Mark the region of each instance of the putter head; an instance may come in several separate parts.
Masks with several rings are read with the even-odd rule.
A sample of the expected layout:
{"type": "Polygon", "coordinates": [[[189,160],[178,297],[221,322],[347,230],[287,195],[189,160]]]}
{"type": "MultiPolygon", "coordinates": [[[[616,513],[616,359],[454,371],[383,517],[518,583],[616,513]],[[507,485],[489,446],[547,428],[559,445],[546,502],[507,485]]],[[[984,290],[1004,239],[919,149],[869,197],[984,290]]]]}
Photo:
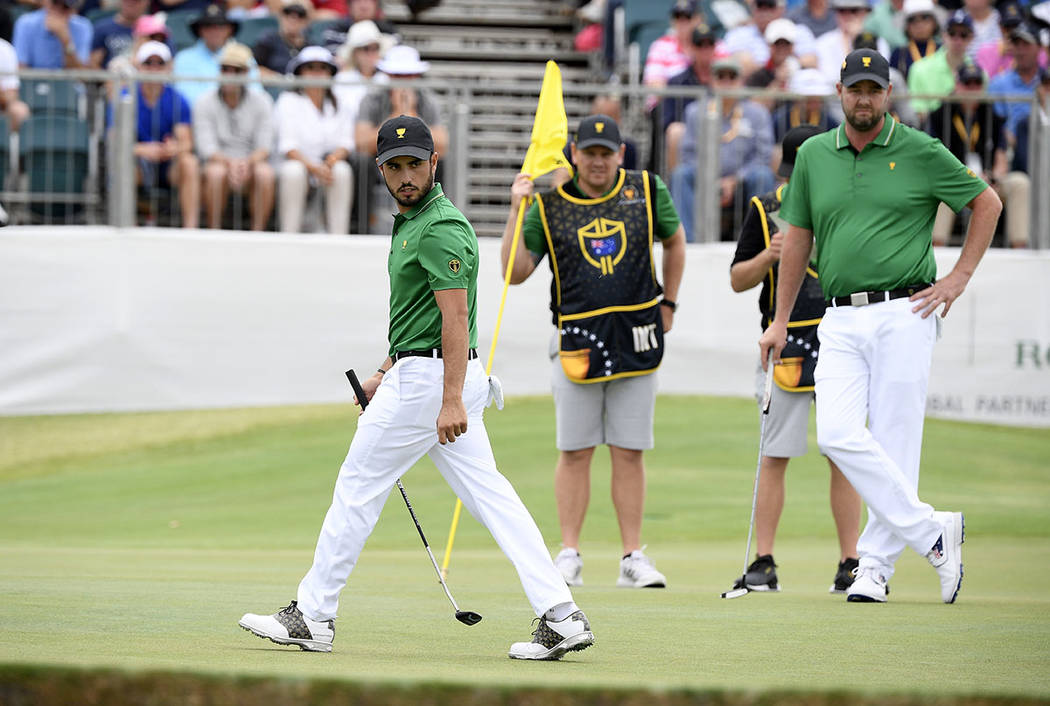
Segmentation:
{"type": "Polygon", "coordinates": [[[733,589],[728,591],[721,594],[721,598],[726,599],[732,599],[746,595],[750,591],[745,587],[743,588],[733,589]]]}
{"type": "Polygon", "coordinates": [[[476,624],[482,620],[482,616],[474,612],[470,611],[457,610],[455,614],[456,619],[467,626],[471,626],[476,624]]]}

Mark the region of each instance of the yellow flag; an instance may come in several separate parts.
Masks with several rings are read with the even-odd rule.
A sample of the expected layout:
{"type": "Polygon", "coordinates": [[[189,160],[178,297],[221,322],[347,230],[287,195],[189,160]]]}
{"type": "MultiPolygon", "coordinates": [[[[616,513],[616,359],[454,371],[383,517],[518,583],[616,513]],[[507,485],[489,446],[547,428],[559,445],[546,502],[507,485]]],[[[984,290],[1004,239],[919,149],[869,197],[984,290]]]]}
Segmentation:
{"type": "Polygon", "coordinates": [[[521,171],[531,175],[533,180],[540,176],[560,167],[567,168],[572,175],[572,167],[564,156],[563,151],[568,139],[568,128],[563,99],[561,74],[558,65],[553,60],[549,60],[546,65],[529,146],[521,171]]]}

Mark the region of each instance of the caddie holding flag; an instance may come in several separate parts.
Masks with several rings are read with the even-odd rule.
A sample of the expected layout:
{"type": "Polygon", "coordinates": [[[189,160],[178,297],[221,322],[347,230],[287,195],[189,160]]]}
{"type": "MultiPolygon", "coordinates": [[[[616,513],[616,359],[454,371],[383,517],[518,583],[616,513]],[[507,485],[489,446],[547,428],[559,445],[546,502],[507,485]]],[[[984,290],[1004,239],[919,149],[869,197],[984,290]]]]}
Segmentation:
{"type": "Polygon", "coordinates": [[[664,352],[664,334],[671,330],[685,258],[685,235],[667,189],[659,177],[644,171],[622,170],[624,148],[617,123],[607,115],[592,115],[581,121],[570,148],[576,175],[570,183],[535,196],[521,230],[524,248],[517,248],[517,232],[523,200],[533,198],[533,179],[540,174],[528,172],[529,161],[512,184],[510,212],[502,239],[502,267],[514,260],[507,279],[512,285],[526,281],[546,254],[552,271],[551,306],[556,333],[551,348],[559,457],[555,473],[555,490],[563,548],[554,561],[569,586],[582,585],[580,535],[590,494],[590,464],[596,445],[609,445],[612,465],[612,495],[621,530],[623,548],[618,587],[665,587],[665,578],[642,551],[641,532],[645,491],[644,450],[653,448],[653,419],[656,390],[656,372],[664,352]],[[661,286],[652,254],[655,241],[662,243],[661,286]]]}

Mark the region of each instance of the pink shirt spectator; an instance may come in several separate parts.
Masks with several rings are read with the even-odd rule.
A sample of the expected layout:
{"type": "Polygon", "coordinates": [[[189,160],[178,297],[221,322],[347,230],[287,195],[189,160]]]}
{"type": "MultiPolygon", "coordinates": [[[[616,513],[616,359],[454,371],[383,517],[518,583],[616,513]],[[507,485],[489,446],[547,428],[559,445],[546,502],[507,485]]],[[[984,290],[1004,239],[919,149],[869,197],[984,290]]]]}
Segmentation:
{"type": "Polygon", "coordinates": [[[673,33],[668,33],[653,41],[648,50],[642,78],[643,84],[652,85],[665,85],[671,77],[683,71],[690,63],[690,58],[673,33]]]}
{"type": "MultiPolygon", "coordinates": [[[[1010,68],[1013,61],[1011,56],[1005,52],[1006,44],[1002,40],[1001,41],[987,42],[977,50],[975,60],[977,65],[991,78],[1010,68]]],[[[1044,48],[1039,55],[1039,66],[1046,69],[1048,63],[1048,54],[1044,48]]]]}

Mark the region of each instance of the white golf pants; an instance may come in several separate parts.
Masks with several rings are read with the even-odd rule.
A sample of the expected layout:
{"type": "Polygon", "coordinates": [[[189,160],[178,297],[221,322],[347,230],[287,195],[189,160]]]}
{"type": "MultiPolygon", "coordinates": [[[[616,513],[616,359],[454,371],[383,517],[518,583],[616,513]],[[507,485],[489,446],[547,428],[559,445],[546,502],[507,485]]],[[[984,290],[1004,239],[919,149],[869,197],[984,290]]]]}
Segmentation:
{"type": "Polygon", "coordinates": [[[525,592],[537,616],[559,604],[572,601],[571,594],[552,561],[535,522],[507,479],[497,469],[483,420],[484,407],[488,394],[488,380],[479,360],[468,363],[463,399],[468,415],[468,432],[445,446],[437,442],[436,423],[442,400],[443,360],[409,356],[391,367],[358,423],[358,427],[336,481],[333,500],[325,518],[316,547],[313,565],[298,587],[298,606],[309,618],[320,621],[336,618],[339,597],[397,479],[426,453],[470,513],[487,528],[517,570],[525,592]]]}
{"type": "Polygon", "coordinates": [[[818,444],[822,452],[835,462],[868,506],[868,522],[857,544],[861,565],[881,568],[887,579],[892,575],[894,564],[906,545],[925,556],[941,533],[940,525],[933,520],[933,508],[919,499],[917,493],[926,398],[932,350],[936,337],[935,316],[924,319],[910,310],[915,303],[903,298],[865,306],[828,308],[818,328],[821,349],[815,375],[818,444]]]}

